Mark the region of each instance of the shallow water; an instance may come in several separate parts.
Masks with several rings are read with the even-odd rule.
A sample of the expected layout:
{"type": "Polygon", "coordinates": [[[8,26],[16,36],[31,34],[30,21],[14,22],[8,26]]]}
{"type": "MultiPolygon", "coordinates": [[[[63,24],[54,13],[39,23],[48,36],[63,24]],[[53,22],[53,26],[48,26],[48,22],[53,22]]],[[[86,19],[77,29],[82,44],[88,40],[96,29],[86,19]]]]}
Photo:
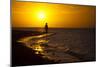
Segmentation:
{"type": "Polygon", "coordinates": [[[95,29],[49,29],[50,34],[51,33],[55,33],[55,34],[51,36],[47,36],[42,38],[34,39],[28,39],[27,42],[22,41],[24,42],[22,43],[25,43],[25,47],[26,46],[33,49],[34,50],[36,50],[36,54],[42,54],[43,56],[41,57],[46,58],[47,58],[51,60],[54,60],[56,62],[74,62],[78,61],[93,60],[94,57],[95,59],[95,29]]]}

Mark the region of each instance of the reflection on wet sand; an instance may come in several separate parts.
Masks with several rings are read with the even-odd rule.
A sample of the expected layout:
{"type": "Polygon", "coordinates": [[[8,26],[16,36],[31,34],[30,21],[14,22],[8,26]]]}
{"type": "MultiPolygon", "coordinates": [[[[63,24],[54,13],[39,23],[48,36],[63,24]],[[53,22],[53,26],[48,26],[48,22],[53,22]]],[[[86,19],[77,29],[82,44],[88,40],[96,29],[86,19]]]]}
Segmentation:
{"type": "MultiPolygon", "coordinates": [[[[30,41],[31,40],[27,41],[25,45],[28,47],[33,49],[34,51],[35,49],[35,54],[36,54],[40,55],[39,54],[44,58],[49,58],[47,59],[52,60],[56,62],[64,62],[68,61],[70,62],[74,61],[78,61],[80,60],[76,58],[65,53],[63,52],[67,52],[69,49],[70,48],[66,48],[64,47],[59,45],[59,47],[56,45],[52,45],[48,44],[49,40],[48,41],[48,37],[43,38],[39,39],[38,39],[30,41]],[[69,58],[70,57],[72,58],[69,58]],[[69,60],[70,60],[71,61],[69,61],[69,60]]],[[[19,42],[23,42],[25,41],[21,41],[19,42]]],[[[28,38],[27,37],[27,39],[28,39],[28,38]]],[[[23,40],[24,40],[24,39],[23,38],[23,40]]]]}
{"type": "Polygon", "coordinates": [[[34,45],[33,48],[36,52],[34,53],[39,54],[43,54],[44,49],[45,48],[39,45],[34,45]]]}
{"type": "Polygon", "coordinates": [[[95,58],[93,51],[92,47],[93,48],[94,48],[93,45],[95,45],[94,42],[93,33],[95,33],[89,30],[63,30],[63,32],[61,28],[61,32],[60,32],[56,30],[57,33],[55,35],[52,33],[42,34],[44,35],[33,36],[25,37],[18,40],[17,42],[24,43],[25,45],[26,46],[34,50],[35,50],[35,54],[36,54],[44,58],[44,59],[46,58],[50,60],[54,60],[52,61],[60,63],[65,62],[76,62],[83,61],[94,60],[94,56],[95,58]],[[87,37],[87,38],[85,37],[86,35],[87,37]],[[92,46],[91,48],[89,47],[92,46]],[[91,36],[90,34],[91,32],[91,36]],[[91,43],[92,42],[94,43],[91,43]]]}

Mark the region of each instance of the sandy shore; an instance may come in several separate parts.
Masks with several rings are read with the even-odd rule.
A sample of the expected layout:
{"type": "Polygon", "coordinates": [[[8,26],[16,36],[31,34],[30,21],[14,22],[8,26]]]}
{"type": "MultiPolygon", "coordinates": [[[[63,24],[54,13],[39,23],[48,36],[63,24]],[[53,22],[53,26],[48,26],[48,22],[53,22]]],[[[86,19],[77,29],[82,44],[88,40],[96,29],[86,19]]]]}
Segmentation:
{"type": "Polygon", "coordinates": [[[12,59],[11,63],[12,61],[12,66],[21,66],[32,65],[36,65],[47,64],[56,63],[51,60],[47,59],[43,59],[41,56],[41,55],[38,54],[37,56],[35,53],[35,51],[25,46],[22,46],[25,44],[19,43],[17,41],[18,39],[29,36],[34,36],[38,35],[43,34],[42,32],[38,32],[28,31],[23,31],[13,30],[12,33],[12,59]]]}
{"type": "Polygon", "coordinates": [[[22,65],[22,66],[29,65],[36,65],[47,64],[64,63],[81,62],[93,61],[97,60],[95,58],[95,29],[51,29],[51,32],[55,33],[57,33],[52,36],[47,36],[50,34],[45,34],[42,32],[27,30],[12,30],[12,64],[13,66],[17,66],[22,65]]]}

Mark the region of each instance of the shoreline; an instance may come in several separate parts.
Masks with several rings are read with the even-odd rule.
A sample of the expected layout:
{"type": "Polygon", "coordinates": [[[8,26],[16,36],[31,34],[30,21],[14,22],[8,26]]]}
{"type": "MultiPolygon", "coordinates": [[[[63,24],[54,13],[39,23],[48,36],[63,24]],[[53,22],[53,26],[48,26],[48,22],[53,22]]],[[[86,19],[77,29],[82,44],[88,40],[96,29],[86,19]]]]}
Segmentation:
{"type": "MultiPolygon", "coordinates": [[[[26,46],[25,43],[21,42],[19,43],[19,42],[17,42],[19,40],[24,38],[26,38],[26,41],[32,40],[31,41],[35,40],[34,37],[35,36],[35,38],[37,38],[37,40],[33,42],[28,42],[32,44],[31,46],[34,45],[34,42],[36,42],[36,43],[38,42],[37,40],[39,39],[36,37],[40,35],[43,35],[44,38],[43,39],[45,39],[45,38],[43,34],[44,34],[44,32],[34,31],[32,30],[31,31],[29,30],[27,31],[27,30],[12,30],[12,64],[13,66],[19,66],[22,65],[22,66],[25,66],[25,65],[42,65],[42,64],[56,64],[56,63],[62,63],[63,62],[63,63],[72,63],[73,62],[75,63],[75,62],[88,62],[88,61],[95,61],[96,59],[95,59],[95,40],[94,39],[95,39],[95,30],[94,29],[88,30],[87,28],[86,30],[83,29],[83,30],[80,29],[80,30],[67,30],[65,31],[65,30],[61,30],[61,31],[59,31],[54,29],[53,31],[57,33],[55,36],[51,36],[52,38],[49,37],[47,39],[50,39],[49,46],[51,46],[51,49],[53,47],[54,44],[55,46],[60,47],[60,44],[63,44],[63,43],[71,49],[69,51],[65,52],[66,54],[68,54],[69,56],[66,55],[67,56],[67,58],[65,57],[66,59],[68,59],[68,61],[64,60],[65,62],[62,61],[62,62],[60,62],[61,60],[55,62],[53,59],[44,58],[42,57],[43,55],[40,54],[37,54],[35,53],[36,51],[31,49],[33,49],[26,46]],[[78,58],[79,59],[79,61],[74,61],[75,60],[75,58],[73,59],[73,57],[76,57],[76,59],[78,58]],[[85,50],[85,46],[87,46],[87,48],[89,48],[89,49],[85,50]],[[55,43],[58,43],[59,46],[56,45],[55,43]],[[87,36],[87,39],[84,37],[87,36]],[[64,41],[61,41],[62,38],[64,41]],[[50,45],[50,43],[52,43],[52,45],[50,45]],[[63,31],[65,34],[63,34],[63,31]],[[29,37],[27,40],[27,37],[29,37]],[[30,37],[32,37],[31,39],[30,37]],[[92,39],[90,37],[92,37],[92,39]],[[59,33],[62,32],[62,33],[59,33]],[[90,46],[91,46],[91,49],[90,46]],[[80,38],[82,38],[80,39],[80,38]],[[68,43],[66,44],[66,43],[68,43]],[[83,48],[81,49],[81,48],[83,48]],[[88,52],[90,52],[88,53],[88,52]],[[60,35],[61,35],[61,36],[60,35]],[[60,36],[60,37],[59,37],[60,36]],[[61,42],[60,42],[61,41],[61,42]],[[77,42],[76,42],[77,41],[77,42]],[[92,41],[92,42],[91,41],[92,41]],[[72,58],[72,59],[71,58],[72,58]],[[72,61],[71,60],[72,60],[72,61]],[[70,61],[71,61],[71,62],[70,61]]],[[[56,56],[59,56],[59,57],[63,55],[60,55],[60,54],[58,55],[58,54],[54,54],[55,52],[57,53],[56,50],[60,50],[57,48],[54,49],[54,52],[51,52],[51,53],[53,53],[53,54],[51,54],[50,56],[53,56],[54,58],[57,58],[53,56],[53,54],[56,56]]],[[[47,52],[50,52],[48,51],[49,47],[47,48],[47,52]]],[[[41,40],[41,36],[40,36],[40,39],[39,40],[41,40]]],[[[63,60],[64,58],[62,59],[62,57],[60,59],[62,59],[63,60]]],[[[62,48],[65,48],[65,47],[62,47],[62,48]]],[[[61,52],[64,52],[61,50],[61,52]]],[[[47,36],[47,35],[46,35],[47,36]]],[[[42,45],[43,46],[43,45],[42,45]]],[[[59,59],[59,58],[58,58],[59,59]]]]}
{"type": "Polygon", "coordinates": [[[56,63],[51,60],[47,59],[44,59],[40,56],[42,55],[37,55],[35,54],[35,50],[32,50],[32,49],[25,46],[24,45],[23,43],[18,43],[17,40],[19,40],[21,38],[29,36],[35,36],[45,34],[43,32],[39,32],[29,31],[28,32],[26,31],[22,32],[24,31],[19,31],[13,30],[12,33],[12,57],[11,61],[12,65],[10,66],[20,66],[33,65],[49,64],[53,64],[56,63]]]}

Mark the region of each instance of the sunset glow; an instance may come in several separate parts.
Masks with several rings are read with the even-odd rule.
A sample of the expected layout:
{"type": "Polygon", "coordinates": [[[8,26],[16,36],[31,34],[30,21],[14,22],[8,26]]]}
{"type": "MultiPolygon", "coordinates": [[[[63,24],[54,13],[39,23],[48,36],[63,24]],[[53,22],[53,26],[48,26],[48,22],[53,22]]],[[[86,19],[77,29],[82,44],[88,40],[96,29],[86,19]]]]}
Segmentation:
{"type": "Polygon", "coordinates": [[[96,7],[94,6],[87,6],[79,5],[59,4],[44,3],[30,2],[15,2],[15,0],[13,0],[14,4],[13,2],[12,9],[12,26],[15,27],[44,27],[45,23],[47,22],[49,25],[49,27],[58,28],[94,28],[95,26],[96,21],[95,16],[96,16],[95,11],[96,7]]]}
{"type": "Polygon", "coordinates": [[[39,20],[45,19],[45,13],[43,12],[39,12],[38,15],[39,20]]]}

